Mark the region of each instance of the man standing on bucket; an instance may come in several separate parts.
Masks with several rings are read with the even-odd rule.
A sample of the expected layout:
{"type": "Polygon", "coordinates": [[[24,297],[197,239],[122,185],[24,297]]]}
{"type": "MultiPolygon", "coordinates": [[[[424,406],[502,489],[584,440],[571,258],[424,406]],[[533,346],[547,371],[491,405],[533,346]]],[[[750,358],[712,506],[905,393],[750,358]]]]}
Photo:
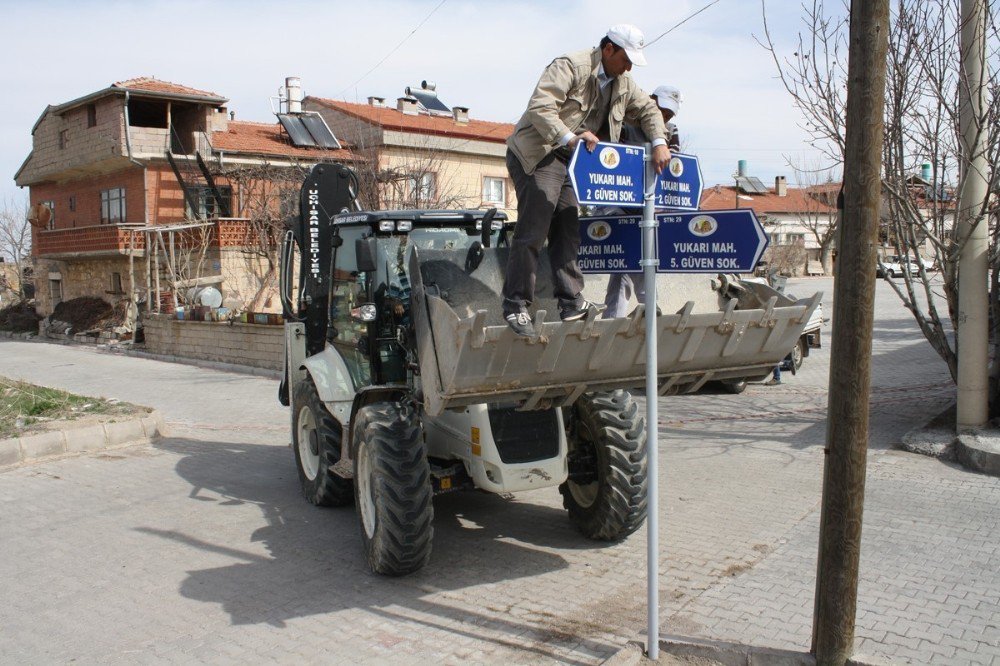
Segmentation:
{"type": "Polygon", "coordinates": [[[513,134],[508,139],[506,161],[518,200],[518,219],[511,244],[503,290],[503,315],[516,334],[529,337],[536,335],[528,309],[533,301],[538,253],[547,239],[555,296],[559,300],[560,319],[571,322],[585,317],[592,304],[582,297],[583,277],[576,260],[580,244],[577,199],[568,176],[568,163],[577,144],[582,140],[591,152],[599,141],[617,142],[624,122],[639,126],[653,142],[652,160],[658,173],[668,164],[670,157],[665,126],[656,103],[627,75],[633,65],[645,65],[643,33],[631,24],[612,25],[597,47],[557,57],[544,71],[513,134]]]}

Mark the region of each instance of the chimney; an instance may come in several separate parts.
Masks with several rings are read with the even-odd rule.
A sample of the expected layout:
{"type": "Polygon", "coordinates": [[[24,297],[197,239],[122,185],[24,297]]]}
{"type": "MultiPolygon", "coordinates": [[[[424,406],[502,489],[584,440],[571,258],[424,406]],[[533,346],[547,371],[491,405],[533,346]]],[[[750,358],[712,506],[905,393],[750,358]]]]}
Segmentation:
{"type": "Polygon", "coordinates": [[[285,81],[285,85],[287,97],[287,113],[302,113],[302,95],[301,82],[299,77],[286,77],[285,81]]]}
{"type": "Polygon", "coordinates": [[[468,123],[470,119],[469,118],[469,107],[456,106],[452,108],[452,112],[454,120],[459,123],[468,123]]]}
{"type": "Polygon", "coordinates": [[[776,195],[782,197],[787,196],[787,185],[785,176],[775,176],[775,186],[774,190],[776,195]]]}
{"type": "Polygon", "coordinates": [[[370,96],[367,98],[369,106],[378,107],[385,107],[385,98],[376,96],[370,96]]]}
{"type": "Polygon", "coordinates": [[[419,115],[419,110],[418,101],[414,98],[409,96],[406,96],[397,98],[397,110],[408,115],[419,115]]]}

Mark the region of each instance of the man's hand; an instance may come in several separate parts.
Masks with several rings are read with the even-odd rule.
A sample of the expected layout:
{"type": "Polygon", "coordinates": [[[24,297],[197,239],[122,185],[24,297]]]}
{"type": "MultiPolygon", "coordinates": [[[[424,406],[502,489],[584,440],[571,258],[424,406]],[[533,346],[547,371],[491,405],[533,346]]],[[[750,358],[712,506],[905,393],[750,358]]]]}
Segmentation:
{"type": "Polygon", "coordinates": [[[656,171],[659,175],[668,164],[671,158],[671,154],[668,146],[664,144],[665,145],[659,145],[653,148],[652,157],[656,171]]]}
{"type": "Polygon", "coordinates": [[[585,131],[575,136],[567,143],[567,147],[571,150],[575,150],[577,143],[582,140],[586,143],[586,148],[589,152],[593,152],[599,140],[596,135],[589,131],[585,131]]]}

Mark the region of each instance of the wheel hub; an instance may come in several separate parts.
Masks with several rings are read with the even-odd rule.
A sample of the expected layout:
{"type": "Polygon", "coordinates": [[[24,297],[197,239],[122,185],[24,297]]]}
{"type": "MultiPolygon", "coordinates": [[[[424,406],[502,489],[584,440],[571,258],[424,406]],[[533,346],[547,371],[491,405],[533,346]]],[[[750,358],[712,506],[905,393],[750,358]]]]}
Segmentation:
{"type": "Polygon", "coordinates": [[[316,426],[317,422],[312,411],[308,406],[303,406],[299,412],[297,420],[297,439],[300,467],[305,477],[311,481],[316,479],[319,471],[320,462],[319,449],[319,433],[316,426]]]}
{"type": "Polygon", "coordinates": [[[372,471],[366,445],[362,442],[358,447],[357,454],[357,471],[355,482],[358,488],[359,510],[363,527],[368,538],[373,539],[375,531],[375,504],[373,496],[373,486],[371,476],[372,471]]]}

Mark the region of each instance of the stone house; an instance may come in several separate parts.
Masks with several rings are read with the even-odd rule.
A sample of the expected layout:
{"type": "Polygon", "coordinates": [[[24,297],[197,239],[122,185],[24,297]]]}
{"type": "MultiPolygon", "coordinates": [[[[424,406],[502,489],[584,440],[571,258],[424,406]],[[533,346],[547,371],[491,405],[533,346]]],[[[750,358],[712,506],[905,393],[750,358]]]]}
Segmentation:
{"type": "Polygon", "coordinates": [[[257,217],[272,223],[281,216],[281,197],[270,196],[275,190],[296,192],[306,170],[318,162],[351,162],[355,159],[350,149],[296,145],[278,124],[235,121],[224,96],[152,78],[139,78],[121,82],[64,103],[47,106],[32,128],[32,150],[14,177],[17,185],[29,188],[30,213],[37,310],[47,316],[58,302],[82,296],[97,296],[115,303],[133,296],[139,309],[158,310],[161,304],[184,300],[191,287],[216,284],[232,308],[277,311],[272,260],[258,249],[273,242],[256,224],[257,217]]]}

